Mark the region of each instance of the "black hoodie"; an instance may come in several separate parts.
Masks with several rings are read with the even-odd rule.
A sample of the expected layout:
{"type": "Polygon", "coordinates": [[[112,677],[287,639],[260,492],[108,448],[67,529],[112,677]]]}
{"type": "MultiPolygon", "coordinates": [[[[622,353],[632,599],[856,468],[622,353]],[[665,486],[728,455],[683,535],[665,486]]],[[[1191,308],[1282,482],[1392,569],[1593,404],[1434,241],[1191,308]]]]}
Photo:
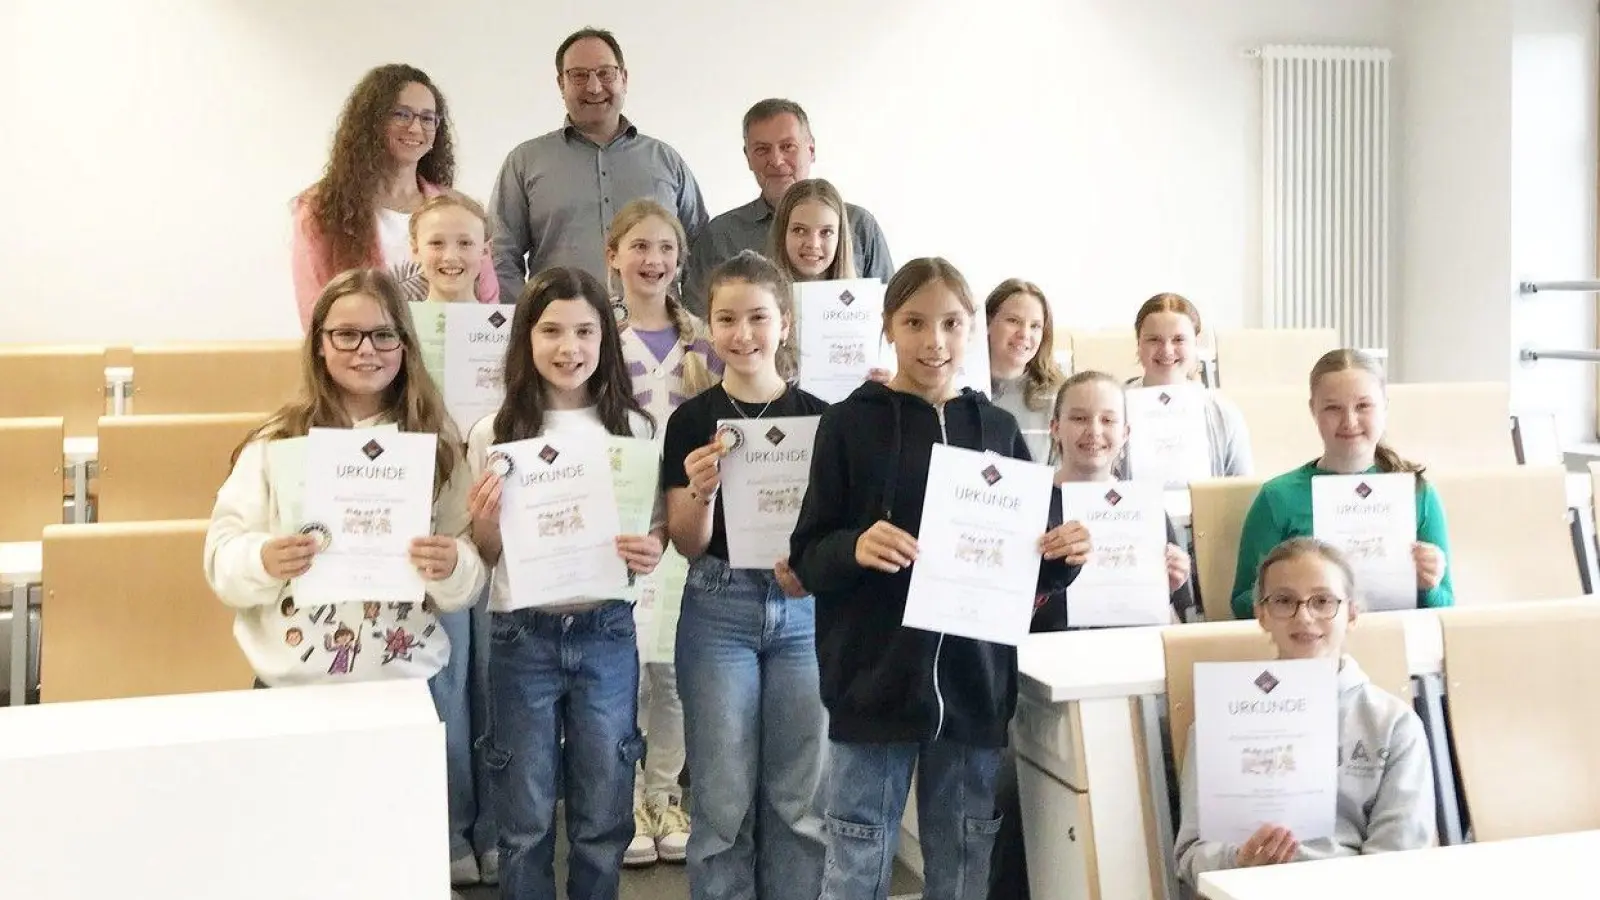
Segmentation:
{"type": "MultiPolygon", "coordinates": [[[[850,743],[918,742],[942,738],[977,747],[1003,747],[1015,705],[1017,674],[1015,647],[902,627],[911,567],[893,575],[860,566],[855,559],[856,540],[874,523],[883,519],[914,536],[919,535],[932,445],[940,443],[1022,459],[1031,458],[1015,419],[978,392],[966,391],[945,403],[942,412],[921,398],[870,381],[823,413],[817,434],[808,489],[791,540],[790,562],[803,585],[816,596],[816,638],[822,698],[829,713],[829,738],[850,743]]],[[[1077,567],[1049,560],[1040,564],[1040,593],[1065,587],[1076,575],[1077,567]]],[[[1058,492],[1051,502],[1051,525],[1060,524],[1061,509],[1058,492]]]]}

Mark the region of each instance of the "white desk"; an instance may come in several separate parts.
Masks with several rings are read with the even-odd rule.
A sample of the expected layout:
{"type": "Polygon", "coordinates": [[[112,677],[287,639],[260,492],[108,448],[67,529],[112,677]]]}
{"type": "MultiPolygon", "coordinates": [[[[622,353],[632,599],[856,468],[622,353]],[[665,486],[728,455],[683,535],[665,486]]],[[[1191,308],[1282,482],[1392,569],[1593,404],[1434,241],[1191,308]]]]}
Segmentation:
{"type": "MultiPolygon", "coordinates": [[[[1032,893],[1036,900],[1087,900],[1092,897],[1156,900],[1171,896],[1176,876],[1168,863],[1173,836],[1159,707],[1167,686],[1162,632],[1169,627],[1192,629],[1214,626],[1192,624],[1053,633],[1033,635],[1018,650],[1019,698],[1012,733],[1017,760],[1023,827],[1032,893]]],[[[1443,669],[1443,639],[1436,613],[1423,609],[1369,614],[1396,618],[1403,622],[1408,666],[1413,676],[1437,676],[1443,669]]]]}
{"type": "Polygon", "coordinates": [[[0,897],[40,900],[93,897],[259,900],[305,897],[442,900],[449,892],[444,735],[424,679],[402,681],[52,704],[0,711],[0,791],[11,814],[0,816],[0,897]]]}
{"type": "Polygon", "coordinates": [[[1204,873],[1199,878],[1199,894],[1208,900],[1333,900],[1442,897],[1449,898],[1576,898],[1596,895],[1594,860],[1600,853],[1600,830],[1571,834],[1452,846],[1400,853],[1388,853],[1311,862],[1204,873]]]}
{"type": "Polygon", "coordinates": [[[10,607],[13,613],[9,648],[10,664],[7,676],[11,706],[24,706],[26,695],[30,642],[30,598],[33,587],[42,582],[42,542],[17,542],[13,543],[0,543],[0,586],[8,596],[10,607]]]}

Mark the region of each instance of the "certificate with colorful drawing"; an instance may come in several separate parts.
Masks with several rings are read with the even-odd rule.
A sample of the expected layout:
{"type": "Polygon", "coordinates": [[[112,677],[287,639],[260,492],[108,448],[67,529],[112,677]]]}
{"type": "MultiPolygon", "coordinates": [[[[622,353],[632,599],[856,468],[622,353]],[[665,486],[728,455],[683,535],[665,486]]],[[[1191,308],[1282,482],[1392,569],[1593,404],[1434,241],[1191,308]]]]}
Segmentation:
{"type": "Polygon", "coordinates": [[[788,558],[791,537],[809,481],[811,456],[820,416],[719,420],[716,433],[728,453],[721,459],[721,494],[729,562],[731,568],[771,570],[778,561],[788,558]]]}
{"type": "Polygon", "coordinates": [[[617,551],[615,541],[621,532],[616,492],[610,462],[610,435],[582,432],[553,434],[489,447],[488,466],[503,478],[500,520],[503,558],[507,568],[510,609],[556,605],[584,598],[616,598],[628,587],[627,568],[617,551]]]}
{"type": "Polygon", "coordinates": [[[447,411],[463,436],[482,418],[497,411],[502,403],[504,392],[504,365],[511,314],[498,304],[446,303],[445,308],[444,375],[441,387],[447,411]]]}
{"type": "Polygon", "coordinates": [[[1070,482],[1060,485],[1064,521],[1079,521],[1088,529],[1093,550],[1067,592],[1068,622],[1072,627],[1164,625],[1173,621],[1165,558],[1167,548],[1163,487],[1151,482],[1070,482]]]}
{"type": "Polygon", "coordinates": [[[885,285],[877,279],[845,279],[795,283],[794,294],[798,336],[800,388],[830,403],[841,401],[868,379],[870,371],[877,363],[882,332],[882,316],[885,285]]]}
{"type": "Polygon", "coordinates": [[[1312,478],[1313,535],[1340,548],[1350,563],[1370,610],[1416,609],[1418,594],[1416,569],[1412,548],[1417,538],[1415,474],[1409,472],[1350,475],[1319,475],[1312,478]]]}
{"type": "Polygon", "coordinates": [[[1334,835],[1339,769],[1337,661],[1332,659],[1197,663],[1194,668],[1194,724],[1200,839],[1240,845],[1265,823],[1287,827],[1300,842],[1334,835]]]}
{"type": "Polygon", "coordinates": [[[305,478],[299,532],[313,536],[320,546],[309,570],[297,579],[293,589],[298,604],[306,606],[360,601],[422,603],[426,585],[410,560],[410,541],[431,534],[433,489],[437,436],[429,434],[404,433],[388,429],[311,428],[305,444],[305,478]]]}
{"type": "Polygon", "coordinates": [[[1186,487],[1192,481],[1208,478],[1211,473],[1210,443],[1206,414],[1208,398],[1207,387],[1195,384],[1131,388],[1126,391],[1129,432],[1127,448],[1129,468],[1133,479],[1174,488],[1186,487]]]}
{"type": "Polygon", "coordinates": [[[1036,596],[1041,559],[1038,543],[1047,529],[1054,471],[1048,466],[937,443],[932,448],[916,561],[912,567],[903,625],[1003,644],[1018,645],[1028,634],[1036,596]]]}

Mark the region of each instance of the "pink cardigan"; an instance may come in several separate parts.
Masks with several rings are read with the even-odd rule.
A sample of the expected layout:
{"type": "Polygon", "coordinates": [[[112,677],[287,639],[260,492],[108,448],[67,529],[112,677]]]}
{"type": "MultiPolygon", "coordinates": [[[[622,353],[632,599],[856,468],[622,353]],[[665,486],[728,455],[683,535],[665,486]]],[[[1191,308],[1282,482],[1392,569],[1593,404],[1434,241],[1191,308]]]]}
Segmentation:
{"type": "MultiPolygon", "coordinates": [[[[308,328],[314,304],[322,289],[337,272],[329,271],[326,265],[307,199],[308,191],[295,198],[292,207],[293,222],[292,271],[294,288],[302,330],[308,328]]],[[[499,288],[492,259],[485,259],[477,281],[476,294],[481,303],[496,303],[499,298],[499,288]]],[[[424,196],[429,198],[445,192],[440,186],[419,179],[419,186],[424,196]]],[[[379,248],[375,242],[370,251],[367,266],[382,267],[383,262],[379,248]]]]}

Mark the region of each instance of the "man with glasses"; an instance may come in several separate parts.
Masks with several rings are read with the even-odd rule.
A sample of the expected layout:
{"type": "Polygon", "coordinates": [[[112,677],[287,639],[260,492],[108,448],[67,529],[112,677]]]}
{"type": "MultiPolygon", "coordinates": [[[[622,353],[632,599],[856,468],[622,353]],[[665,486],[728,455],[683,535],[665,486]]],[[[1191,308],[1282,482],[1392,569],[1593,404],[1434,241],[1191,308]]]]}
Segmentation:
{"type": "MultiPolygon", "coordinates": [[[[710,273],[716,266],[749,248],[769,256],[768,239],[774,210],[790,186],[810,177],[810,168],[815,159],[815,145],[807,115],[798,102],[772,97],[752,106],[743,119],[743,153],[762,193],[755,200],[715,217],[693,243],[684,280],[683,302],[698,315],[705,316],[710,273]]],[[[855,269],[860,277],[889,280],[894,270],[888,244],[874,216],[862,207],[846,203],[855,256],[855,269]]]]}
{"type": "Polygon", "coordinates": [[[644,134],[621,113],[629,79],[620,45],[609,31],[587,27],[565,38],[556,53],[557,80],[568,112],[562,128],[521,144],[507,156],[492,193],[490,208],[495,220],[493,252],[502,302],[515,303],[527,278],[551,266],[577,266],[605,281],[604,241],[614,212],[633,199],[650,198],[675,211],[691,239],[706,225],[708,217],[698,184],[681,156],[668,144],[644,134]]]}

